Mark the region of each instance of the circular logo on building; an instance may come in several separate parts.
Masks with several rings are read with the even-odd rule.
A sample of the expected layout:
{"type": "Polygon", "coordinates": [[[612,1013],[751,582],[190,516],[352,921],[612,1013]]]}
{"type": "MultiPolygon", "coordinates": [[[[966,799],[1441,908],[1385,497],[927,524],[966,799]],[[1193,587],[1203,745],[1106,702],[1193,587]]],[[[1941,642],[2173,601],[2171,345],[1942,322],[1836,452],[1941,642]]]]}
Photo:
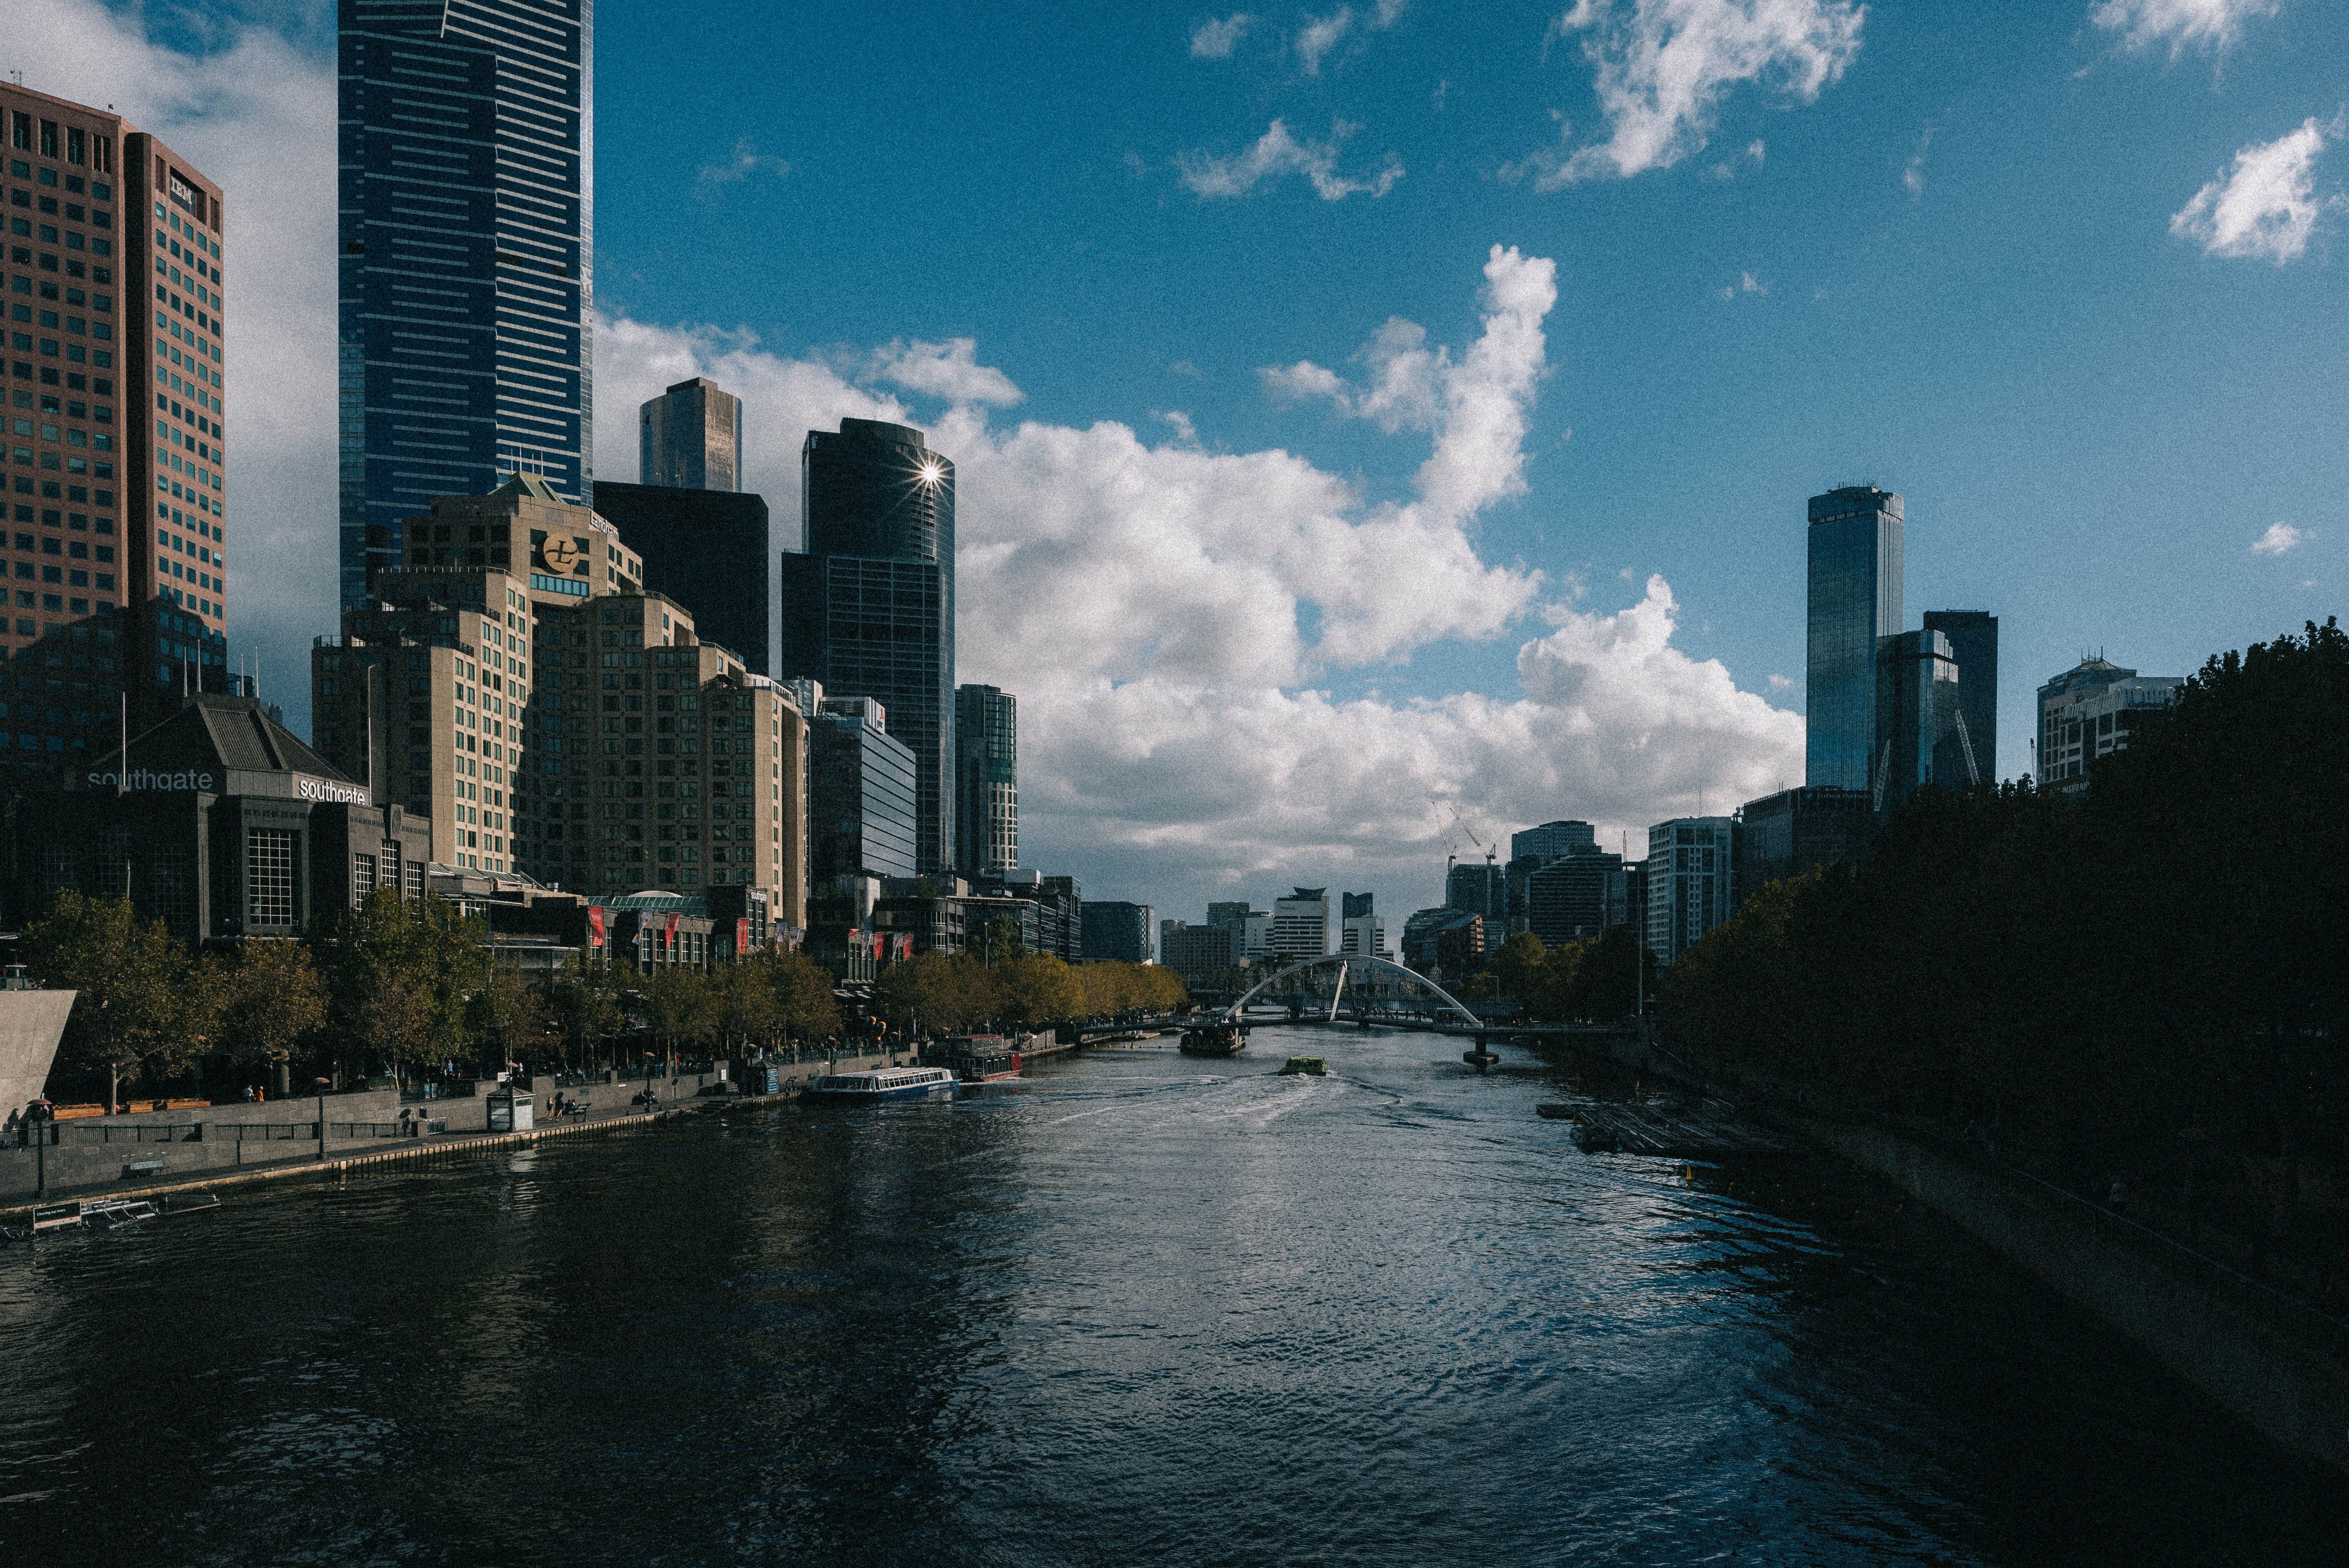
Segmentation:
{"type": "Polygon", "coordinates": [[[571,538],[553,535],[543,540],[538,550],[539,562],[543,569],[556,574],[568,574],[582,554],[571,538]]]}

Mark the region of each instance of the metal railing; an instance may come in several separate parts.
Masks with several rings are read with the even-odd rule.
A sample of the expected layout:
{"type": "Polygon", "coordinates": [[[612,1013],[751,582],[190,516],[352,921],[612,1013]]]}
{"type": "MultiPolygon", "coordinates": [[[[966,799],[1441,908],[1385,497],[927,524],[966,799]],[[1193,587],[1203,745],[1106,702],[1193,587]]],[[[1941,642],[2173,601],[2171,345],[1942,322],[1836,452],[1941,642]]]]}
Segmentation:
{"type": "Polygon", "coordinates": [[[93,1145],[121,1142],[133,1143],[164,1143],[202,1141],[204,1135],[204,1123],[186,1123],[156,1125],[123,1124],[112,1119],[93,1119],[86,1125],[79,1121],[62,1124],[56,1143],[67,1145],[93,1145]]]}

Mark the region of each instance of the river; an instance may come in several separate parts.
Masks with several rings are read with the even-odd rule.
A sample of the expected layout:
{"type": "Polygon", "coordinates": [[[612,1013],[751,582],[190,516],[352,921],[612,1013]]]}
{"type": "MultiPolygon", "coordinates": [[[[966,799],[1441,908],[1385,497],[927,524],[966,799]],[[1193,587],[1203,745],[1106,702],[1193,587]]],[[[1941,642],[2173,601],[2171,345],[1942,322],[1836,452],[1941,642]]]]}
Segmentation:
{"type": "Polygon", "coordinates": [[[222,1210],[0,1253],[0,1539],[9,1560],[47,1563],[2301,1563],[2340,1560],[2349,1524],[2341,1488],[2294,1468],[2133,1351],[1899,1194],[1824,1159],[1682,1171],[1634,1157],[1583,1157],[1533,1106],[1561,1092],[1561,1072],[1515,1048],[1481,1078],[1438,1036],[1263,1028],[1238,1062],[1183,1058],[1164,1042],[1082,1053],[955,1103],[857,1109],[755,1109],[351,1177],[224,1188],[222,1210]],[[1330,1078],[1273,1077],[1288,1050],[1326,1055],[1330,1078]]]}

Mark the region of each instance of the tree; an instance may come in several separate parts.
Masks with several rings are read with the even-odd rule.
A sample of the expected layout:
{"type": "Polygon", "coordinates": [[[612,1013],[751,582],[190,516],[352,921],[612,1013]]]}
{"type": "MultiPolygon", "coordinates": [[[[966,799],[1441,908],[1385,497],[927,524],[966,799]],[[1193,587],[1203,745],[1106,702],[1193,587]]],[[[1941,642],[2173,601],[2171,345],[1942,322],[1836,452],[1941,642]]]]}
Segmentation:
{"type": "Polygon", "coordinates": [[[1086,1011],[1085,987],[1076,971],[1053,954],[1028,955],[993,966],[1001,986],[1001,1015],[1007,1022],[1033,1025],[1083,1016],[1086,1011]]]}
{"type": "Polygon", "coordinates": [[[551,1031],[558,1027],[554,1009],[543,990],[510,964],[493,960],[485,965],[478,985],[466,1003],[467,1023],[485,1056],[493,1049],[503,1062],[528,1062],[541,1058],[551,1031]]]}
{"type": "Polygon", "coordinates": [[[715,1035],[720,1017],[717,996],[708,976],[683,965],[662,965],[638,989],[638,998],[657,1050],[706,1043],[715,1035]]]}
{"type": "Polygon", "coordinates": [[[360,909],[339,915],[324,943],[331,954],[326,970],[332,1027],[347,1049],[387,1061],[396,1073],[455,1054],[467,1037],[467,1003],[487,980],[486,928],[434,893],[411,902],[388,885],[371,892],[360,909]]]}
{"type": "Polygon", "coordinates": [[[195,970],[183,945],[158,921],[138,919],[127,899],[90,898],[70,889],[59,891],[47,914],[26,926],[20,948],[28,970],[44,987],[77,991],[63,1044],[62,1064],[109,1074],[109,1111],[119,1098],[122,1073],[159,1079],[182,1070],[202,1052],[216,1026],[219,1003],[209,975],[195,970]]]}
{"type": "Polygon", "coordinates": [[[218,1039],[222,1054],[239,1065],[256,1067],[289,1061],[298,1047],[322,1029],[328,1018],[329,996],[308,944],[298,941],[255,939],[240,944],[233,954],[212,954],[202,963],[222,1006],[218,1039]]]}
{"type": "Polygon", "coordinates": [[[610,965],[595,961],[583,952],[574,954],[564,971],[550,984],[548,1002],[566,1055],[574,1049],[585,1065],[605,1057],[605,1044],[626,1024],[618,974],[610,965]]]}
{"type": "Polygon", "coordinates": [[[761,962],[779,998],[781,1027],[788,1037],[796,1040],[822,1039],[840,1035],[843,1026],[833,995],[833,980],[830,972],[802,953],[787,950],[761,962]]]}

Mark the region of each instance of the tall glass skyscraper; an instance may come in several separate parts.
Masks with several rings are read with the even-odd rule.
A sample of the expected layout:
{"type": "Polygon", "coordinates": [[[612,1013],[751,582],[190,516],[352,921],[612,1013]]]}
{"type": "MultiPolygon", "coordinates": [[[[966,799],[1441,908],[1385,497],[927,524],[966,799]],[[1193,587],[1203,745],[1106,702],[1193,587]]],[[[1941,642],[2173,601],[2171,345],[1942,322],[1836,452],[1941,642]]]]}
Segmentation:
{"type": "Polygon", "coordinates": [[[781,555],[781,630],[778,676],[815,678],[832,696],[875,696],[886,707],[889,732],[914,752],[917,772],[916,861],[922,873],[953,870],[956,853],[955,770],[954,465],[927,448],[923,432],[895,424],[844,418],[838,432],[810,431],[802,447],[804,549],[781,555]]]}
{"type": "Polygon", "coordinates": [[[957,691],[956,723],[957,866],[972,877],[999,876],[1018,866],[1017,701],[1013,696],[989,685],[962,685],[957,691]]]}
{"type": "Polygon", "coordinates": [[[402,560],[400,523],[444,495],[488,493],[509,472],[540,473],[564,500],[592,506],[592,0],[338,0],[338,339],[340,593],[347,607],[365,600],[369,575],[402,560]]]}
{"type": "Polygon", "coordinates": [[[1899,495],[1865,486],[1839,489],[1811,498],[1808,503],[1808,624],[1806,665],[1806,777],[1809,786],[1868,790],[1880,762],[1876,733],[1878,642],[1900,631],[1903,614],[1903,502],[1899,495]]]}
{"type": "Polygon", "coordinates": [[[1985,611],[1928,611],[1921,619],[1924,631],[1942,633],[1949,642],[1960,672],[1959,707],[1960,748],[1967,767],[1963,779],[1945,778],[1944,782],[1971,784],[1981,779],[1996,779],[1998,653],[1998,618],[1985,611]]]}

